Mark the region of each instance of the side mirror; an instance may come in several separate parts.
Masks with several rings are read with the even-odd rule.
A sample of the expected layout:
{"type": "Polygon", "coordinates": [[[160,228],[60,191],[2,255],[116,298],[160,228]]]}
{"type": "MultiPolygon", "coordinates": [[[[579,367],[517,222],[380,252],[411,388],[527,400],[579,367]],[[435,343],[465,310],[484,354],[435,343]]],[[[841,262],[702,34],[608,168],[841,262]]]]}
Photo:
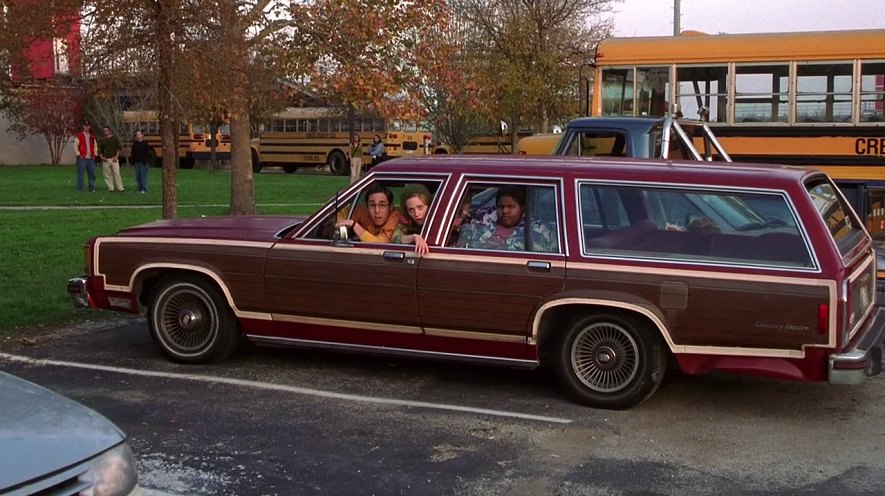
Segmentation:
{"type": "Polygon", "coordinates": [[[347,226],[341,225],[342,226],[337,226],[333,232],[332,241],[332,246],[353,246],[349,239],[349,234],[347,226]]]}

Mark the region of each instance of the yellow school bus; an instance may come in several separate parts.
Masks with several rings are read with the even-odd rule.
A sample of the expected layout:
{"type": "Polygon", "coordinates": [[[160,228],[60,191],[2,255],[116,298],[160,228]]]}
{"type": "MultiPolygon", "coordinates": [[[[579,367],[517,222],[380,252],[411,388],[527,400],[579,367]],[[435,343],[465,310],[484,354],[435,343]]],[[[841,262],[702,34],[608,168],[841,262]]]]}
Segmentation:
{"type": "Polygon", "coordinates": [[[706,120],[734,161],[765,162],[820,168],[832,176],[853,205],[872,226],[873,197],[877,189],[885,187],[885,30],[861,30],[853,31],[709,35],[692,31],[677,37],[610,38],[598,44],[590,115],[611,116],[664,116],[670,112],[706,120]]]}
{"type": "MultiPolygon", "coordinates": [[[[464,145],[459,151],[463,154],[513,154],[513,148],[511,134],[507,129],[507,125],[502,120],[500,129],[494,130],[490,130],[470,136],[464,145]]],[[[433,154],[449,154],[456,153],[455,148],[447,143],[437,143],[433,148],[433,154]]],[[[522,129],[517,132],[517,142],[535,134],[533,130],[522,129]]]]}
{"type": "Polygon", "coordinates": [[[425,142],[430,141],[430,134],[425,125],[412,121],[396,119],[386,119],[378,116],[354,115],[335,107],[292,107],[271,116],[264,129],[252,144],[252,157],[253,171],[258,172],[268,166],[280,166],[286,173],[292,173],[303,167],[327,167],[333,175],[346,175],[349,171],[349,162],[346,158],[352,132],[359,134],[363,148],[364,160],[368,166],[368,152],[374,136],[378,135],[384,144],[387,159],[413,155],[422,155],[426,153],[425,142]]]}
{"type": "MultiPolygon", "coordinates": [[[[123,155],[129,158],[131,143],[137,130],[142,131],[145,139],[151,147],[149,151],[149,163],[153,166],[161,166],[163,152],[159,128],[158,112],[154,110],[125,110],[122,115],[125,128],[120,137],[124,147],[123,155]]],[[[179,167],[183,169],[190,169],[194,166],[195,160],[209,158],[210,147],[209,125],[181,122],[179,126],[177,137],[179,167]]],[[[217,155],[218,159],[226,159],[230,157],[230,137],[229,128],[222,126],[214,139],[218,142],[217,155]],[[229,129],[225,137],[223,129],[229,129]]]]}
{"type": "Polygon", "coordinates": [[[193,161],[198,159],[207,160],[211,158],[213,142],[215,147],[216,160],[229,160],[231,156],[231,136],[229,123],[225,122],[217,126],[216,134],[214,138],[211,135],[212,126],[207,123],[199,123],[195,122],[190,124],[190,130],[191,140],[187,152],[188,158],[193,161]]]}

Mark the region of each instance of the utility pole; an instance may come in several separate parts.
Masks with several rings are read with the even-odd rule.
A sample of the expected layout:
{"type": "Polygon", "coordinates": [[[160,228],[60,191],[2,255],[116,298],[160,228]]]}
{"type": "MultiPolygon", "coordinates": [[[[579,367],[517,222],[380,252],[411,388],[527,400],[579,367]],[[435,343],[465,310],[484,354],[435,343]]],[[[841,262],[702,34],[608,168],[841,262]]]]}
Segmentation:
{"type": "Polygon", "coordinates": [[[679,36],[681,32],[681,0],[674,0],[674,19],[673,24],[674,28],[673,35],[675,36],[679,36]]]}

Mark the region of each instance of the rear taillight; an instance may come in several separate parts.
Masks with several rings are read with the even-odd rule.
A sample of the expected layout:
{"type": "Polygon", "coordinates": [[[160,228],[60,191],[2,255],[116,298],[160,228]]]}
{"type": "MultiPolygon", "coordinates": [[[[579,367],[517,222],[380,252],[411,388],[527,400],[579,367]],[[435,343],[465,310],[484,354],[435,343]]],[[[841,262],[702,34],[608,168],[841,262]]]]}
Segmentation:
{"type": "Polygon", "coordinates": [[[202,140],[203,138],[203,134],[193,134],[193,139],[198,140],[202,140]]]}
{"type": "Polygon", "coordinates": [[[399,136],[395,133],[389,133],[388,136],[388,138],[393,139],[395,139],[399,136]]]}
{"type": "Polygon", "coordinates": [[[827,335],[829,332],[829,304],[820,304],[818,310],[818,321],[817,326],[819,335],[827,335]]]}

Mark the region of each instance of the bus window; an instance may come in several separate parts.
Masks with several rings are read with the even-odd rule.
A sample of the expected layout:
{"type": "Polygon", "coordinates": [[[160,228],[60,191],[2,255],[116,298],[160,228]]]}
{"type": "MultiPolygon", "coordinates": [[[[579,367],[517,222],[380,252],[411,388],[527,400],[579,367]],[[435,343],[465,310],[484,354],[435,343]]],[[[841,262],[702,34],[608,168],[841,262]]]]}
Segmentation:
{"type": "Polygon", "coordinates": [[[737,65],[735,75],[735,122],[788,122],[789,98],[789,66],[785,64],[767,65],[737,65]]]}
{"type": "Polygon", "coordinates": [[[614,68],[602,71],[602,92],[603,98],[602,107],[602,115],[620,116],[633,115],[633,69],[614,68]]]}
{"type": "Polygon", "coordinates": [[[796,122],[852,122],[852,93],[853,83],[852,78],[853,66],[848,63],[837,64],[833,63],[821,64],[803,63],[797,65],[797,78],[796,87],[797,97],[796,122]]]}
{"type": "Polygon", "coordinates": [[[669,67],[651,67],[649,68],[636,68],[636,75],[637,85],[636,89],[637,95],[633,106],[635,110],[634,115],[643,116],[665,116],[668,110],[667,97],[669,90],[669,67]]]}
{"type": "Polygon", "coordinates": [[[860,122],[881,122],[885,121],[885,62],[862,63],[861,69],[860,122]]]}
{"type": "Polygon", "coordinates": [[[716,66],[677,66],[677,100],[685,117],[693,119],[698,119],[710,122],[725,122],[726,116],[727,86],[726,82],[728,73],[727,66],[723,65],[716,66]]]}

